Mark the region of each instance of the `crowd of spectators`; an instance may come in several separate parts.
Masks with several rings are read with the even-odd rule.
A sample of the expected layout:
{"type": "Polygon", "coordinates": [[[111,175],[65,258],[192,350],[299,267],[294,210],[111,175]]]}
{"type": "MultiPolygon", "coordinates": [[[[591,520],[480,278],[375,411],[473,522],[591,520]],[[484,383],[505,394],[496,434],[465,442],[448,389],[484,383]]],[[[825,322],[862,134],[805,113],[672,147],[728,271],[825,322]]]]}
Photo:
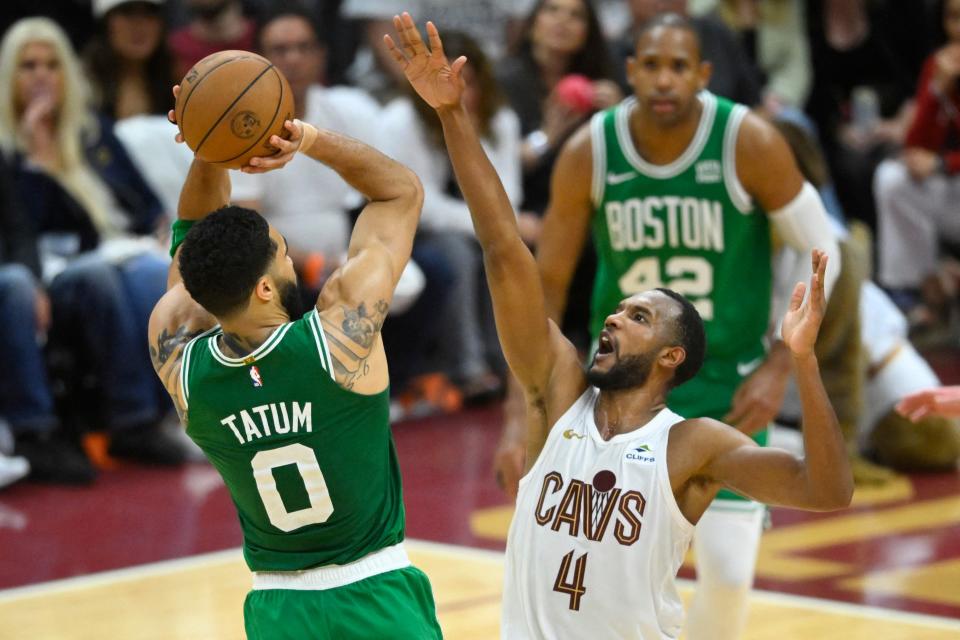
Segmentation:
{"type": "MultiPolygon", "coordinates": [[[[631,95],[625,71],[638,27],[661,11],[689,16],[702,41],[702,55],[714,66],[708,90],[748,105],[779,123],[795,148],[812,145],[823,166],[810,172],[840,230],[859,221],[878,264],[870,295],[890,296],[889,314],[903,334],[957,323],[960,179],[960,0],[408,0],[84,0],[49,2],[8,2],[0,31],[0,347],[14,367],[0,386],[0,487],[27,475],[42,482],[89,483],[106,455],[151,464],[179,465],[193,455],[151,367],[144,334],[150,310],[164,290],[168,259],[163,246],[192,154],[176,142],[165,114],[172,105],[171,87],[197,60],[218,50],[257,50],[287,75],[299,118],[368,142],[411,167],[424,183],[425,199],[420,231],[385,332],[397,416],[453,409],[500,396],[506,369],[496,340],[479,247],[445,152],[437,118],[406,90],[381,43],[400,9],[440,26],[449,56],[468,55],[466,104],[515,207],[523,240],[536,248],[554,161],[565,140],[594,113],[631,95]],[[105,433],[107,445],[99,451],[83,433],[105,433]]],[[[361,197],[325,167],[296,159],[284,171],[261,175],[233,174],[233,199],[261,211],[287,238],[306,301],[311,302],[344,255],[361,197]]],[[[594,258],[587,253],[578,268],[563,328],[583,346],[594,258]]],[[[870,278],[869,264],[853,287],[870,278]]]]}

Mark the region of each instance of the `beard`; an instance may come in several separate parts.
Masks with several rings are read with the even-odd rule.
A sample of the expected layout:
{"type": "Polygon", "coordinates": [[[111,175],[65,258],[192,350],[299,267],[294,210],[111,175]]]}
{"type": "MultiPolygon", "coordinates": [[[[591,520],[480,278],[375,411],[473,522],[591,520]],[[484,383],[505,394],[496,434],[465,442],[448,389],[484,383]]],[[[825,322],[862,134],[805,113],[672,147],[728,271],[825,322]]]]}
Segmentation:
{"type": "Polygon", "coordinates": [[[304,307],[298,284],[296,280],[290,280],[278,285],[280,288],[280,303],[288,315],[291,321],[297,320],[303,315],[304,307]]]}
{"type": "Polygon", "coordinates": [[[643,354],[639,355],[628,356],[618,360],[608,371],[603,372],[595,371],[592,365],[586,370],[586,376],[588,383],[603,391],[615,391],[631,389],[642,386],[648,378],[654,361],[654,354],[643,354]]]}

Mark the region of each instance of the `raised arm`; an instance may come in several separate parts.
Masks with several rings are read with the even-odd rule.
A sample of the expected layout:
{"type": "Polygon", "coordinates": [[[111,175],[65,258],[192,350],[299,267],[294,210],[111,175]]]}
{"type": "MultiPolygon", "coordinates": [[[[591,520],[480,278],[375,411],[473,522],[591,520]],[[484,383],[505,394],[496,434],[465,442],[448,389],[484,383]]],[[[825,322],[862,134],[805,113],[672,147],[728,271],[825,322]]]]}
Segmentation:
{"type": "Polygon", "coordinates": [[[549,322],[544,307],[544,299],[535,261],[520,237],[513,209],[497,174],[482,148],[469,116],[461,104],[463,85],[460,73],[467,60],[462,56],[450,65],[446,59],[436,27],[428,21],[429,51],[422,40],[409,14],[404,13],[402,17],[394,17],[394,24],[402,45],[402,51],[388,35],[385,42],[410,83],[421,97],[436,110],[441,121],[450,158],[461,190],[469,207],[477,237],[483,251],[486,274],[493,301],[497,329],[506,359],[528,397],[546,407],[552,376],[558,366],[562,369],[577,357],[571,344],[563,339],[554,323],[549,322]]]}
{"type": "MultiPolygon", "coordinates": [[[[379,393],[388,383],[386,360],[380,334],[397,283],[409,259],[423,201],[423,191],[419,180],[413,172],[370,146],[344,135],[303,124],[303,137],[297,144],[299,151],[334,170],[352,187],[369,199],[353,229],[346,262],[329,277],[316,303],[331,352],[337,381],[343,387],[361,393],[379,393]]],[[[253,172],[274,169],[275,158],[252,158],[253,172]]]]}
{"type": "Polygon", "coordinates": [[[705,427],[699,434],[706,439],[702,442],[711,452],[702,470],[702,475],[720,486],[724,486],[764,503],[813,510],[831,510],[847,507],[853,492],[853,482],[844,441],[832,407],[823,386],[814,352],[814,346],[826,304],[823,284],[828,260],[821,251],[813,251],[813,273],[808,300],[803,302],[805,286],[798,282],[782,325],[783,341],[790,351],[802,406],[805,457],[800,459],[783,450],[758,446],[746,436],[712,420],[696,427],[705,427]]]}

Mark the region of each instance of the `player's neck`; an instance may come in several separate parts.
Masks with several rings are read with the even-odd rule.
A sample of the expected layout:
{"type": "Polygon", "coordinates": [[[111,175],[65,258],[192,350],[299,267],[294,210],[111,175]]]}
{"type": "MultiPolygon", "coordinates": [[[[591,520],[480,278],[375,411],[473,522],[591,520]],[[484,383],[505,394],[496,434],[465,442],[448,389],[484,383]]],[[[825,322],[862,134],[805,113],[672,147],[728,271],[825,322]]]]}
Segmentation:
{"type": "Polygon", "coordinates": [[[665,392],[660,385],[645,384],[642,387],[624,390],[601,390],[594,412],[594,419],[601,436],[604,440],[608,440],[614,436],[636,430],[646,425],[665,407],[665,392]]]}
{"type": "Polygon", "coordinates": [[[667,165],[679,158],[692,142],[698,128],[703,110],[703,103],[696,98],[693,107],[688,115],[681,121],[668,125],[660,123],[642,113],[639,105],[635,106],[630,115],[629,128],[633,145],[641,157],[648,162],[655,165],[667,165]]]}
{"type": "Polygon", "coordinates": [[[220,346],[228,351],[227,355],[240,358],[245,357],[262,345],[278,327],[290,320],[286,314],[278,310],[273,310],[264,314],[255,316],[251,314],[228,320],[221,320],[223,335],[220,341],[220,346]]]}

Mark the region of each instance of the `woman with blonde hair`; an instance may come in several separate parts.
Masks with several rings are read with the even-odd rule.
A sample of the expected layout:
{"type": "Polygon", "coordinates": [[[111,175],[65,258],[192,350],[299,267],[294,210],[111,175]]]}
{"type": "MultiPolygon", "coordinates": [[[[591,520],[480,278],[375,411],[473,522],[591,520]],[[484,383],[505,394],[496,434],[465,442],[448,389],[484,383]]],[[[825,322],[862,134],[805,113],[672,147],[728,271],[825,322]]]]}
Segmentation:
{"type": "MultiPolygon", "coordinates": [[[[12,169],[13,187],[39,244],[43,283],[48,287],[52,308],[51,344],[69,351],[85,372],[96,376],[103,401],[102,418],[111,433],[110,454],[161,463],[179,463],[185,458],[181,445],[159,430],[159,421],[170,407],[162,402],[143,343],[149,312],[165,288],[166,259],[150,235],[163,219],[160,203],[143,180],[105,120],[99,119],[88,109],[88,91],[76,56],[62,29],[48,18],[26,18],[11,25],[0,43],[0,86],[7,89],[0,94],[0,150],[12,169]]],[[[39,459],[44,437],[54,428],[28,429],[14,425],[16,443],[26,457],[39,459]]]]}

